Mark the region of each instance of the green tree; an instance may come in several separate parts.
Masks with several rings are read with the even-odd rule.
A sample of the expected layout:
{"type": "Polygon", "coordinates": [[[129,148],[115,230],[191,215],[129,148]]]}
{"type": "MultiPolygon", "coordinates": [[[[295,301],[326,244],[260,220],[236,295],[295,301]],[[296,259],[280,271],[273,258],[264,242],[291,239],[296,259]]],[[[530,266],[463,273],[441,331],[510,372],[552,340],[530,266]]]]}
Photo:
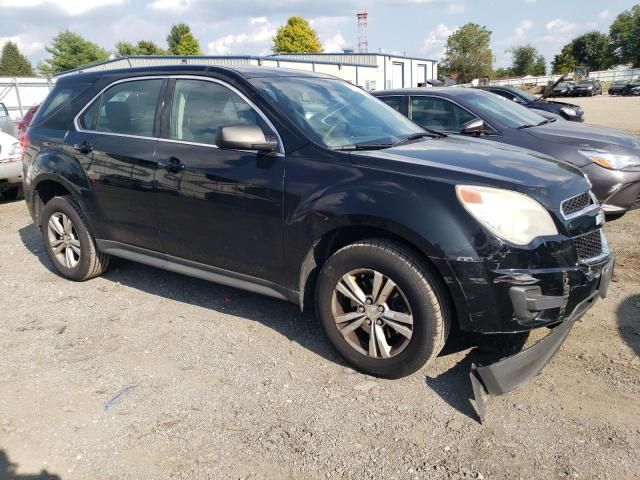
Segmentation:
{"type": "Polygon", "coordinates": [[[122,57],[136,55],[166,55],[167,52],[151,41],[141,40],[135,45],[129,42],[121,41],[116,43],[115,50],[116,48],[116,55],[122,57]]]}
{"type": "Polygon", "coordinates": [[[499,67],[501,68],[496,69],[494,73],[494,77],[499,78],[508,77],[513,76],[513,72],[511,68],[507,67],[505,68],[503,67],[499,67]]]}
{"type": "Polygon", "coordinates": [[[167,38],[168,49],[168,53],[172,55],[201,55],[201,50],[198,40],[194,37],[189,26],[183,22],[172,26],[167,38]]]}
{"type": "Polygon", "coordinates": [[[465,83],[477,78],[481,78],[492,74],[494,57],[490,45],[492,32],[485,27],[474,23],[467,23],[458,29],[448,37],[445,53],[442,60],[441,66],[448,75],[456,74],[458,82],[465,83]]]}
{"type": "Polygon", "coordinates": [[[175,54],[183,56],[190,55],[200,55],[202,54],[198,40],[189,32],[183,35],[178,43],[175,48],[175,54]]]}
{"type": "Polygon", "coordinates": [[[588,66],[592,70],[604,70],[608,68],[612,65],[611,58],[611,48],[609,36],[597,31],[593,31],[584,34],[572,40],[571,45],[572,53],[578,65],[588,66]]]}
{"type": "Polygon", "coordinates": [[[0,55],[0,77],[25,77],[34,76],[32,65],[20,51],[16,43],[9,41],[5,43],[5,44],[0,55]]]}
{"type": "Polygon", "coordinates": [[[58,34],[53,40],[51,45],[46,47],[46,51],[52,56],[40,64],[38,68],[43,75],[48,75],[55,74],[92,63],[103,61],[108,59],[108,53],[96,44],[89,41],[77,34],[67,30],[58,34]]]}
{"type": "Polygon", "coordinates": [[[552,74],[564,74],[568,73],[573,72],[578,64],[576,59],[573,54],[573,47],[572,43],[571,43],[564,46],[560,54],[555,55],[552,64],[552,74]]]}
{"type": "Polygon", "coordinates": [[[272,49],[274,53],[321,53],[323,49],[317,34],[316,30],[312,28],[307,20],[301,17],[295,16],[291,16],[285,25],[279,27],[273,40],[273,45],[272,49]]]}
{"type": "Polygon", "coordinates": [[[609,34],[611,47],[614,60],[619,63],[631,63],[636,67],[640,66],[640,3],[618,15],[611,25],[609,34]]]}
{"type": "Polygon", "coordinates": [[[545,59],[534,46],[529,44],[511,48],[506,52],[511,54],[512,58],[512,65],[511,69],[514,75],[518,76],[531,75],[537,76],[546,74],[546,63],[545,59]]]}

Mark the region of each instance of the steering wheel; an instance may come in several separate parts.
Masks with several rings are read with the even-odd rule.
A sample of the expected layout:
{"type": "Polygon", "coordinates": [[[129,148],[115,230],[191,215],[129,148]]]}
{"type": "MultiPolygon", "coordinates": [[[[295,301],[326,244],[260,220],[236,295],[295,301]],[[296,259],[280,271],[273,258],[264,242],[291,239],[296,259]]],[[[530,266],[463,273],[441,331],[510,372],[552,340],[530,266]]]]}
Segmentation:
{"type": "Polygon", "coordinates": [[[350,136],[352,132],[352,127],[348,122],[344,121],[340,121],[331,127],[324,136],[327,139],[331,139],[340,127],[344,130],[344,136],[350,136]]]}

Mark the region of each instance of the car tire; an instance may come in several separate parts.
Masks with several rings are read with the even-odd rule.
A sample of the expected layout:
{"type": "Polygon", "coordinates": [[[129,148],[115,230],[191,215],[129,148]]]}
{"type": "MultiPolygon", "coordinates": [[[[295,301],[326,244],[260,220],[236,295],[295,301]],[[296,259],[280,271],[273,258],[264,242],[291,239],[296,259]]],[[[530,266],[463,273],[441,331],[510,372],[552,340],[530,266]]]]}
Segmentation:
{"type": "Polygon", "coordinates": [[[316,312],[322,327],[329,341],[351,366],[364,373],[386,378],[399,378],[417,371],[441,351],[446,341],[450,327],[450,309],[448,296],[444,285],[437,272],[420,260],[411,250],[396,242],[374,239],[355,243],[338,250],[325,262],[318,276],[316,287],[316,312]]]}
{"type": "Polygon", "coordinates": [[[78,203],[70,196],[61,196],[52,198],[45,206],[41,218],[41,227],[42,239],[53,265],[60,275],[70,280],[77,281],[85,281],[100,275],[108,268],[110,256],[98,250],[93,236],[89,229],[87,220],[78,203]]]}
{"type": "Polygon", "coordinates": [[[22,198],[22,187],[20,186],[16,186],[18,187],[13,187],[5,189],[2,193],[2,196],[5,200],[10,201],[14,201],[18,200],[22,198]]]}

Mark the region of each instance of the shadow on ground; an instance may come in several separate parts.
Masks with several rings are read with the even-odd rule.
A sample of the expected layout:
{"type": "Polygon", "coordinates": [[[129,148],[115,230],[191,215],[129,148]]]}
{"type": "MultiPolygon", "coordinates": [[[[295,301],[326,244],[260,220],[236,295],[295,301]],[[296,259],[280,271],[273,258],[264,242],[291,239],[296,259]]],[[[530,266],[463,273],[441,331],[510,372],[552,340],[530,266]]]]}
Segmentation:
{"type": "MultiPolygon", "coordinates": [[[[107,280],[157,296],[206,309],[236,316],[261,323],[327,360],[342,365],[346,364],[329,344],[313,315],[309,313],[301,313],[297,306],[286,302],[170,272],[113,257],[110,267],[103,276],[107,280]]],[[[471,402],[473,395],[469,374],[472,363],[487,365],[521,349],[526,340],[526,336],[503,336],[499,339],[488,340],[484,337],[452,333],[440,357],[471,349],[464,359],[438,377],[427,377],[426,384],[451,406],[463,414],[473,419],[479,419],[471,402]]],[[[39,231],[35,225],[30,225],[19,230],[21,239],[26,248],[36,256],[44,267],[51,271],[55,271],[43,245],[39,231]]]]}
{"type": "Polygon", "coordinates": [[[640,357],[640,294],[628,296],[619,306],[617,312],[617,319],[619,332],[624,342],[640,357]]]}
{"type": "Polygon", "coordinates": [[[0,480],[59,480],[62,478],[57,475],[49,473],[45,470],[43,470],[37,474],[16,474],[17,465],[10,462],[6,454],[3,450],[0,450],[0,480]]]}

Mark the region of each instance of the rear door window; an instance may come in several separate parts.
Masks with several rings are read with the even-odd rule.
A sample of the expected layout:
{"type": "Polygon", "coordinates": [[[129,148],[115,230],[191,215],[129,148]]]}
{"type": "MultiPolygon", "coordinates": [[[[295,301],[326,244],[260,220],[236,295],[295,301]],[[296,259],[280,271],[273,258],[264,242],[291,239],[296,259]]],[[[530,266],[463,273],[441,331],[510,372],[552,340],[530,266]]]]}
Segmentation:
{"type": "Polygon", "coordinates": [[[82,128],[108,133],[148,137],[153,137],[155,116],[162,83],[162,79],[128,81],[115,85],[104,92],[99,100],[99,109],[96,101],[82,114],[80,121],[82,128]],[[97,118],[93,116],[97,110],[97,118]]]}
{"type": "Polygon", "coordinates": [[[379,99],[397,111],[400,112],[402,111],[402,101],[403,97],[399,96],[388,96],[386,97],[378,97],[379,99]]]}

